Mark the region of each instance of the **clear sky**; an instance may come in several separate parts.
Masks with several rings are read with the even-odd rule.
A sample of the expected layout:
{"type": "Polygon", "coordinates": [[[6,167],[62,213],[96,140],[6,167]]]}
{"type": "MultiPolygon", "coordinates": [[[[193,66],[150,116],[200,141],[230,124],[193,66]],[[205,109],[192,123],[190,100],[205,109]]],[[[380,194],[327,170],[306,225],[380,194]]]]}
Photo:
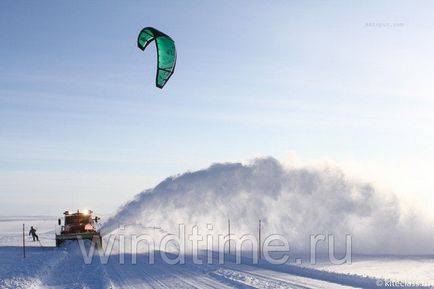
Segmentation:
{"type": "Polygon", "coordinates": [[[0,214],[57,214],[63,210],[86,207],[110,213],[137,193],[171,175],[205,167],[214,162],[243,161],[258,156],[269,155],[284,159],[288,155],[311,161],[332,161],[352,173],[379,182],[410,200],[434,206],[434,115],[434,17],[434,2],[428,1],[8,1],[0,1],[0,214]],[[172,36],[176,42],[178,54],[176,72],[162,91],[154,86],[156,54],[153,45],[143,53],[136,45],[138,32],[145,26],[153,26],[172,36]]]}

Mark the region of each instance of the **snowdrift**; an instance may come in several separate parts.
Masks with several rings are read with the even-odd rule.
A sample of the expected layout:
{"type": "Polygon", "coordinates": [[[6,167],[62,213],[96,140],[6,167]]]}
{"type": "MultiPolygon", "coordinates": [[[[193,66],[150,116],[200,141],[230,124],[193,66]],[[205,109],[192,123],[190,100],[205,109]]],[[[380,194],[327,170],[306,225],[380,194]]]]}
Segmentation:
{"type": "Polygon", "coordinates": [[[263,223],[263,234],[281,234],[290,241],[292,251],[307,252],[310,245],[309,240],[311,234],[334,234],[339,249],[344,245],[345,235],[349,233],[352,237],[353,252],[367,254],[404,254],[427,253],[434,251],[433,229],[425,224],[416,216],[408,217],[403,215],[396,197],[382,193],[368,183],[359,182],[347,177],[344,172],[336,168],[304,168],[283,166],[279,161],[273,158],[254,159],[249,164],[233,163],[215,164],[205,169],[168,178],[154,188],[142,192],[131,201],[122,206],[114,216],[108,220],[102,230],[103,234],[116,233],[120,225],[125,225],[129,234],[144,232],[145,228],[159,227],[161,234],[171,233],[178,234],[178,224],[185,224],[187,231],[196,224],[202,233],[227,234],[227,220],[231,219],[231,230],[233,234],[256,234],[259,218],[263,223]],[[213,224],[212,232],[207,231],[207,224],[213,224]]]}

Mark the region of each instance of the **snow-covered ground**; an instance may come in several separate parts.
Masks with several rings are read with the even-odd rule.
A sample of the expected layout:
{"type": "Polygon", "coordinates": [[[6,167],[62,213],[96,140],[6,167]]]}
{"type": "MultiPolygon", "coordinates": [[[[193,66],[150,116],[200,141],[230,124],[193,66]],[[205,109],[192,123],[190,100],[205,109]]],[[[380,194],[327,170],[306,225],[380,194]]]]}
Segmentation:
{"type": "Polygon", "coordinates": [[[354,274],[392,280],[407,281],[421,282],[434,285],[434,255],[424,256],[361,256],[355,255],[352,259],[352,264],[334,265],[327,262],[321,262],[311,267],[316,269],[335,272],[345,274],[354,274]]]}
{"type": "MultiPolygon", "coordinates": [[[[217,258],[212,264],[196,264],[188,256],[185,264],[170,265],[164,262],[160,255],[155,253],[155,264],[149,264],[149,255],[145,253],[137,255],[137,264],[131,264],[131,256],[125,255],[125,264],[119,264],[119,255],[111,255],[107,264],[102,264],[96,255],[91,264],[85,264],[78,243],[71,243],[61,248],[54,248],[54,230],[57,217],[0,217],[0,288],[338,288],[381,288],[378,284],[379,279],[364,277],[390,278],[394,280],[413,280],[427,283],[434,280],[434,263],[430,257],[357,257],[352,265],[333,266],[321,262],[311,268],[305,268],[292,265],[274,265],[263,262],[257,265],[249,264],[236,264],[231,256],[227,257],[224,264],[218,264],[217,258]],[[36,226],[42,243],[32,242],[28,232],[30,225],[36,226]],[[22,258],[22,223],[26,224],[25,238],[28,246],[26,259],[22,258]]],[[[404,288],[400,286],[387,286],[387,288],[404,288]]],[[[422,286],[412,287],[407,288],[422,288],[422,286]]]]}

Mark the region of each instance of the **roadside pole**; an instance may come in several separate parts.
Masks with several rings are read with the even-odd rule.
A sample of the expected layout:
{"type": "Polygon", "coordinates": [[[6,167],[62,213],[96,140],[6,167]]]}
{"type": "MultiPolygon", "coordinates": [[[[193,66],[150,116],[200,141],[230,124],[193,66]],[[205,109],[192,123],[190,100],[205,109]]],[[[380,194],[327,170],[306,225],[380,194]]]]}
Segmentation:
{"type": "Polygon", "coordinates": [[[258,233],[258,259],[261,260],[262,254],[262,249],[261,232],[261,220],[259,220],[258,233]]]}
{"type": "Polygon", "coordinates": [[[25,241],[25,224],[23,224],[23,232],[22,236],[23,240],[23,258],[26,258],[26,254],[25,241]]]}
{"type": "Polygon", "coordinates": [[[228,252],[230,256],[231,252],[231,241],[230,237],[231,239],[230,224],[230,219],[228,219],[228,252]]]}

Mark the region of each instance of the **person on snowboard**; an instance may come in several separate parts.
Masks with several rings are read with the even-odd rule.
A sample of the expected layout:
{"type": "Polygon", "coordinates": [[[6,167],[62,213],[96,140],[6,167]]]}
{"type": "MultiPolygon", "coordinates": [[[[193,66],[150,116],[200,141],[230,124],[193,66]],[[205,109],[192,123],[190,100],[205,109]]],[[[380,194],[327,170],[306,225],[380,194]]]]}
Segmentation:
{"type": "Polygon", "coordinates": [[[32,228],[34,227],[32,225],[31,228],[29,232],[29,235],[32,235],[33,239],[34,242],[36,240],[39,241],[38,235],[36,233],[36,229],[32,228]]]}

